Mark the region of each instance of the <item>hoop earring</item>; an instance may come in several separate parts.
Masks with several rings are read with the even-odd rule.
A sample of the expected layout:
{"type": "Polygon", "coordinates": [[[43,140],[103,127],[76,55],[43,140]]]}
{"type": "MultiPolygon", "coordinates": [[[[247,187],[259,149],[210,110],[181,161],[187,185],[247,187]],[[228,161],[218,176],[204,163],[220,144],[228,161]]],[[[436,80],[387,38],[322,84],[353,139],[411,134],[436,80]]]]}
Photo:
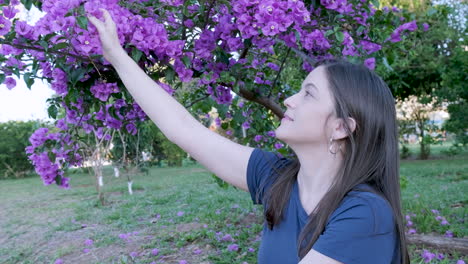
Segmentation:
{"type": "Polygon", "coordinates": [[[334,144],[333,139],[334,138],[330,137],[330,140],[329,145],[330,143],[329,152],[333,155],[334,155],[335,158],[338,151],[341,151],[341,144],[339,144],[339,149],[337,150],[335,146],[334,148],[334,144]]]}

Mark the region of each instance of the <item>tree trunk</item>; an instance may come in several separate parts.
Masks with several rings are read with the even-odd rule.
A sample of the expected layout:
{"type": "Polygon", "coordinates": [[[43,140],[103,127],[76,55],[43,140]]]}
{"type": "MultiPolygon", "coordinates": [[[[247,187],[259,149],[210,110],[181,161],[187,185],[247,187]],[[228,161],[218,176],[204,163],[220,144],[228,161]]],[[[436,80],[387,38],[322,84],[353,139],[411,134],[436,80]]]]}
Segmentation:
{"type": "Polygon", "coordinates": [[[424,160],[428,159],[430,150],[429,148],[430,146],[426,143],[425,139],[424,126],[424,119],[423,119],[419,121],[420,135],[421,140],[420,141],[420,159],[424,160]]]}
{"type": "Polygon", "coordinates": [[[468,238],[450,238],[439,236],[428,235],[414,234],[411,235],[406,235],[407,242],[410,244],[420,245],[433,248],[439,251],[448,252],[455,251],[463,254],[468,255],[468,238]]]}
{"type": "Polygon", "coordinates": [[[133,193],[132,184],[134,183],[132,181],[128,181],[128,190],[130,195],[134,194],[133,193]]]}

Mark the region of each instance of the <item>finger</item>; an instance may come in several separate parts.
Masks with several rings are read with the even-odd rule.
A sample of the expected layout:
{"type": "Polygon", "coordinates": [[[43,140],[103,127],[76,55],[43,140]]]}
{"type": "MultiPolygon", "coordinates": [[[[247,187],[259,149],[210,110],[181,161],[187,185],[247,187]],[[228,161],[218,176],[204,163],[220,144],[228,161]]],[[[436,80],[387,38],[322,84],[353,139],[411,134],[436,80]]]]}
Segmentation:
{"type": "Polygon", "coordinates": [[[98,19],[93,16],[88,16],[88,19],[99,31],[104,28],[102,27],[104,26],[102,22],[98,19]]]}
{"type": "Polygon", "coordinates": [[[102,12],[105,19],[106,24],[107,23],[111,23],[112,19],[110,14],[106,9],[100,8],[99,8],[102,12]]]}

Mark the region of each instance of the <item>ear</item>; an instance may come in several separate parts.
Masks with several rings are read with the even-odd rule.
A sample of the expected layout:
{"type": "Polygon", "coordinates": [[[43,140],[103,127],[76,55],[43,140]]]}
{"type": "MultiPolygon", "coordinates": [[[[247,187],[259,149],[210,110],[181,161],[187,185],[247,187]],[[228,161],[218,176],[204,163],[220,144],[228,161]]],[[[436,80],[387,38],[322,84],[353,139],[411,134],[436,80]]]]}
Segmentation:
{"type": "MultiPolygon", "coordinates": [[[[343,119],[337,119],[336,122],[336,124],[332,133],[334,141],[335,140],[337,140],[344,139],[349,136],[348,132],[346,131],[345,120],[343,119]]],[[[356,122],[354,118],[348,117],[346,120],[346,122],[350,130],[350,133],[353,133],[355,131],[356,127],[356,122]]]]}

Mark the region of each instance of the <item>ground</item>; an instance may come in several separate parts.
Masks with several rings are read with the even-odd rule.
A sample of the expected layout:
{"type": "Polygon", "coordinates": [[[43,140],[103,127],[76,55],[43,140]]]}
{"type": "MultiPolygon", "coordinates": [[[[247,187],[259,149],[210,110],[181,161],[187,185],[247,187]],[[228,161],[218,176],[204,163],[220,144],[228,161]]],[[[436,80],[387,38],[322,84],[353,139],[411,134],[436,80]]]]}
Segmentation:
{"type": "MultiPolygon", "coordinates": [[[[71,190],[64,190],[52,185],[44,187],[38,176],[24,179],[0,181],[0,263],[54,263],[59,259],[66,263],[182,263],[183,259],[189,263],[255,263],[262,229],[261,207],[253,205],[248,193],[231,187],[227,189],[220,188],[201,165],[186,163],[183,168],[154,168],[146,175],[134,176],[134,195],[128,195],[125,177],[114,178],[111,168],[106,168],[104,181],[105,205],[98,203],[93,177],[78,171],[72,175],[71,190]],[[158,250],[157,255],[151,254],[154,249],[158,250]]],[[[419,233],[444,235],[449,230],[456,237],[466,237],[466,191],[468,186],[467,163],[468,154],[456,157],[423,161],[414,160],[401,162],[401,174],[409,180],[402,192],[404,213],[410,215],[413,227],[419,233]],[[436,220],[432,208],[448,221],[449,225],[442,225],[436,220]]],[[[456,252],[444,253],[444,260],[431,263],[454,263],[467,257],[456,252]]],[[[410,246],[412,263],[425,263],[421,255],[425,248],[410,246]]],[[[427,249],[434,253],[440,253],[433,249],[427,249]]]]}

